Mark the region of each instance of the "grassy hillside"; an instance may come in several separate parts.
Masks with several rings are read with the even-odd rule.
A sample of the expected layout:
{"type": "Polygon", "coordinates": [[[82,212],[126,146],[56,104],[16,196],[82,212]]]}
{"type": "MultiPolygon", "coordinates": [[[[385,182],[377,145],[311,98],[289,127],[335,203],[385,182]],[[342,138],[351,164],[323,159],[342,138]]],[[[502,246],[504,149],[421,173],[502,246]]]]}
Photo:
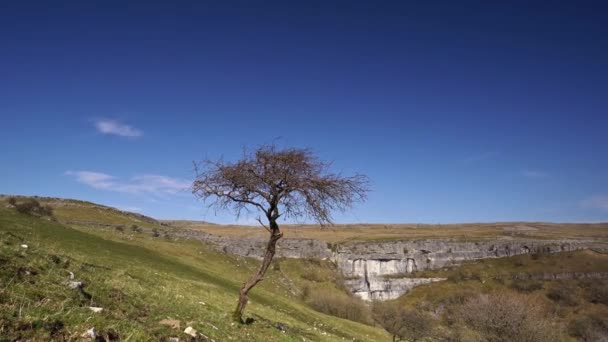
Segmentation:
{"type": "Polygon", "coordinates": [[[171,337],[187,338],[183,331],[187,326],[191,326],[209,338],[218,341],[294,341],[337,340],[382,341],[388,338],[385,332],[378,328],[322,314],[313,310],[300,299],[299,277],[293,281],[286,277],[280,267],[274,267],[262,285],[253,291],[247,315],[255,320],[252,324],[243,325],[231,323],[230,314],[236,302],[236,294],[239,286],[258,264],[254,261],[225,255],[195,242],[177,242],[137,232],[93,229],[81,226],[74,228],[42,218],[33,217],[2,207],[0,211],[0,334],[0,340],[46,340],[78,339],[84,332],[93,327],[108,340],[119,338],[126,341],[167,340],[171,337]],[[69,272],[73,272],[76,280],[87,284],[82,291],[67,287],[69,272]],[[91,312],[90,306],[104,308],[100,313],[91,312]],[[285,327],[284,332],[276,327],[285,327]]]}
{"type": "MultiPolygon", "coordinates": [[[[197,340],[235,341],[390,341],[392,336],[378,327],[378,311],[349,295],[342,285],[343,280],[332,263],[320,260],[275,259],[264,282],[253,290],[246,315],[255,321],[247,325],[234,324],[229,316],[236,303],[238,288],[257,267],[258,261],[225,254],[196,241],[176,240],[164,231],[187,228],[228,236],[265,236],[263,230],[190,221],[162,221],[87,202],[50,198],[38,198],[41,204],[53,207],[53,217],[38,217],[19,213],[0,196],[0,341],[27,340],[79,340],[88,329],[95,328],[101,340],[148,341],[190,340],[183,330],[189,325],[202,334],[197,340]],[[68,287],[68,281],[80,281],[86,285],[81,289],[68,287]],[[90,307],[104,308],[100,313],[93,312],[90,307]]],[[[509,319],[534,322],[528,341],[593,340],[608,337],[608,284],[606,279],[540,279],[544,275],[567,276],[573,272],[606,276],[608,272],[608,255],[595,251],[578,251],[551,255],[525,255],[466,263],[461,267],[413,273],[412,277],[441,277],[449,280],[416,288],[407,295],[385,305],[403,310],[390,312],[384,322],[401,312],[400,324],[407,323],[406,336],[434,340],[483,341],[498,336],[496,341],[506,341],[508,331],[493,332],[475,320],[496,315],[518,315],[509,319]],[[511,312],[500,312],[496,307],[507,307],[511,312]],[[475,318],[470,312],[485,312],[475,318]],[[539,331],[548,337],[539,340],[539,331]]],[[[348,225],[321,229],[315,226],[286,225],[286,237],[314,238],[336,242],[412,238],[448,238],[480,239],[507,236],[514,238],[576,238],[606,240],[608,224],[573,225],[538,223],[501,223],[496,224],[446,225],[348,225]]],[[[522,336],[508,338],[519,340],[522,336]]]]}

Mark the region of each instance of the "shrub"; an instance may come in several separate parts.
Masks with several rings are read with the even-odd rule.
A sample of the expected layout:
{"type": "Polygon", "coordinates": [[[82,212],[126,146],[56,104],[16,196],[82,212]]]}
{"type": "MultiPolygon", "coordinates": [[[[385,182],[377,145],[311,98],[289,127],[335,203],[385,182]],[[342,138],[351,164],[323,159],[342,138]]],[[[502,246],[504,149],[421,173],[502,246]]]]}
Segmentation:
{"type": "Polygon", "coordinates": [[[43,206],[35,199],[29,199],[24,202],[15,204],[14,206],[19,213],[30,215],[47,216],[51,217],[53,214],[53,210],[51,206],[47,205],[43,206]]]}
{"type": "Polygon", "coordinates": [[[160,233],[158,229],[157,228],[153,228],[152,231],[152,236],[155,237],[160,237],[160,233]]]}
{"type": "Polygon", "coordinates": [[[520,292],[531,292],[542,289],[543,287],[543,283],[542,281],[532,280],[516,280],[511,284],[511,288],[512,288],[520,292]]]}
{"type": "Polygon", "coordinates": [[[557,341],[561,340],[560,331],[553,326],[542,303],[538,300],[532,301],[526,296],[513,293],[500,293],[491,295],[481,295],[466,302],[457,313],[457,319],[463,324],[481,336],[485,341],[528,341],[532,342],[557,341]]]}
{"type": "Polygon", "coordinates": [[[331,291],[327,289],[308,289],[306,303],[317,311],[334,316],[366,324],[371,324],[372,322],[370,310],[366,304],[360,299],[341,293],[335,291],[331,291]]]}
{"type": "Polygon", "coordinates": [[[601,304],[608,305],[608,281],[604,280],[587,280],[581,283],[581,287],[585,288],[585,298],[590,302],[596,304],[601,304]]]}
{"type": "Polygon", "coordinates": [[[580,317],[569,324],[568,329],[568,333],[572,336],[577,337],[584,341],[605,341],[608,335],[608,318],[597,314],[591,314],[591,315],[580,317]]]}
{"type": "Polygon", "coordinates": [[[131,230],[134,232],[136,232],[141,233],[142,232],[142,228],[141,228],[137,225],[133,224],[131,227],[131,230]]]}
{"type": "Polygon", "coordinates": [[[115,230],[122,233],[123,231],[124,233],[124,227],[122,226],[117,226],[116,225],[115,230]]]}
{"type": "Polygon", "coordinates": [[[393,336],[393,340],[397,337],[404,339],[415,341],[423,338],[428,337],[432,334],[433,326],[433,320],[427,313],[417,310],[407,309],[396,303],[376,303],[373,307],[373,316],[374,320],[393,336]]]}
{"type": "Polygon", "coordinates": [[[40,207],[40,203],[36,200],[35,199],[31,199],[21,203],[15,205],[17,211],[23,214],[33,214],[36,209],[40,207]]]}
{"type": "Polygon", "coordinates": [[[40,209],[42,216],[53,216],[53,209],[50,205],[46,205],[40,209]]]}
{"type": "Polygon", "coordinates": [[[8,204],[12,205],[10,206],[15,206],[17,203],[17,199],[14,197],[9,197],[8,200],[8,204]]]}
{"type": "Polygon", "coordinates": [[[552,288],[547,291],[547,297],[553,301],[564,305],[571,306],[575,306],[579,303],[579,299],[577,295],[577,289],[563,282],[557,282],[552,288]]]}

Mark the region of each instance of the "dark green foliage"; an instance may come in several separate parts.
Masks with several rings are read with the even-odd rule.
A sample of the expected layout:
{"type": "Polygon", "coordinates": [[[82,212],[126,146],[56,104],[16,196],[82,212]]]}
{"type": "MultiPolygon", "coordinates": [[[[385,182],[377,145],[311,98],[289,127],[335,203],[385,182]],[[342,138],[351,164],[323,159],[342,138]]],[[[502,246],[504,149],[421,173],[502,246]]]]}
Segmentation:
{"type": "Polygon", "coordinates": [[[306,292],[307,298],[305,301],[310,306],[317,311],[330,315],[361,323],[370,324],[372,320],[370,316],[370,311],[366,304],[361,300],[352,296],[342,295],[338,295],[334,292],[328,291],[324,289],[308,289],[306,292]]]}
{"type": "Polygon", "coordinates": [[[16,209],[19,213],[30,215],[41,216],[46,216],[51,217],[53,214],[53,210],[51,206],[47,205],[43,206],[35,199],[29,199],[21,203],[15,203],[14,205],[16,209]]]}

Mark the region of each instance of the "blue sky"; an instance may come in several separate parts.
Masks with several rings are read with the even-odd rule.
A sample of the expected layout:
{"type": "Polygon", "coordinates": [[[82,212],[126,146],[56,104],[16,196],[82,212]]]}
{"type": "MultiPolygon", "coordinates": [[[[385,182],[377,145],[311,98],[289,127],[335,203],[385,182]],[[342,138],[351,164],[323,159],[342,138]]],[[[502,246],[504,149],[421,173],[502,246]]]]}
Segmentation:
{"type": "Polygon", "coordinates": [[[374,186],[367,202],[348,213],[336,215],[337,222],[421,222],[432,223],[529,220],[533,221],[582,222],[608,221],[608,30],[606,5],[601,2],[486,2],[452,1],[404,2],[374,1],[231,1],[119,2],[105,1],[47,2],[18,1],[0,4],[0,193],[43,195],[83,199],[136,211],[160,218],[187,218],[226,223],[235,221],[231,214],[208,211],[185,189],[193,179],[192,161],[215,157],[238,158],[243,147],[278,141],[281,146],[310,147],[322,158],[333,161],[336,171],[368,173],[374,186]]]}

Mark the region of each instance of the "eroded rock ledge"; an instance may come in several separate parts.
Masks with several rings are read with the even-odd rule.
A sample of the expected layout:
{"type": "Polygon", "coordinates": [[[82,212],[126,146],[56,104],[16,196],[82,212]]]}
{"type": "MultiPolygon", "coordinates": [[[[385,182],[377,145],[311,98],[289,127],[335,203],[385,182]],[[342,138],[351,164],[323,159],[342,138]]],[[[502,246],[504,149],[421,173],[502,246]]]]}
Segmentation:
{"type": "MultiPolygon", "coordinates": [[[[332,244],[312,239],[283,239],[278,242],[277,256],[291,258],[313,258],[329,260],[335,263],[345,279],[345,285],[356,295],[365,300],[387,300],[397,298],[417,286],[440,280],[442,278],[415,278],[410,275],[415,271],[438,269],[459,264],[463,261],[505,257],[529,253],[551,253],[566,252],[584,249],[608,250],[608,243],[589,240],[516,240],[505,238],[498,238],[491,240],[467,241],[444,239],[404,240],[376,242],[356,242],[340,244],[332,244]]],[[[266,239],[241,239],[223,237],[197,231],[184,230],[175,233],[181,238],[196,239],[211,243],[217,248],[227,253],[261,259],[266,243],[266,239]]]]}

